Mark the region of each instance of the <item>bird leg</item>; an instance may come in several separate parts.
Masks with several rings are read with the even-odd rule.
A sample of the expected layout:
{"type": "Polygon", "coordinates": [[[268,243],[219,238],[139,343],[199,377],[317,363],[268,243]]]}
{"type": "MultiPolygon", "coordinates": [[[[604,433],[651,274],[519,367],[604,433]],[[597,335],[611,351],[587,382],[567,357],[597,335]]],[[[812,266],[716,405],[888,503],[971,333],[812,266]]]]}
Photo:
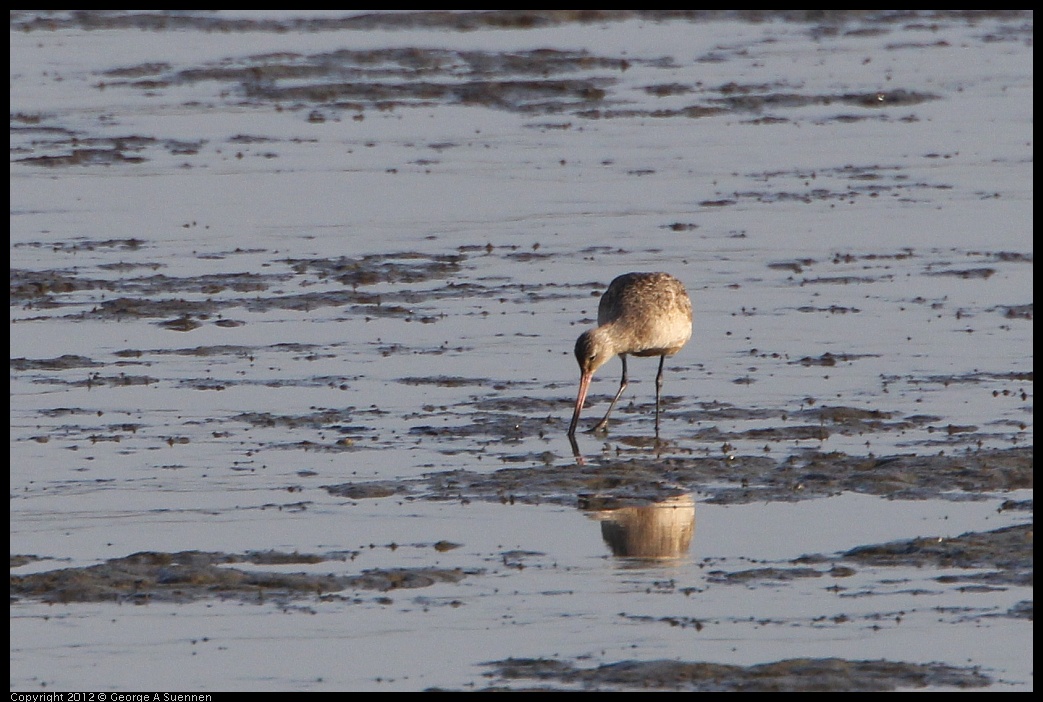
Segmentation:
{"type": "Polygon", "coordinates": [[[595,432],[603,431],[606,429],[609,417],[615,405],[628,385],[626,354],[620,354],[622,365],[622,376],[620,386],[605,415],[590,431],[595,432]]]}
{"type": "Polygon", "coordinates": [[[655,430],[656,436],[658,439],[660,424],[660,400],[663,383],[663,374],[665,358],[667,356],[663,355],[660,358],[660,362],[656,379],[656,402],[655,425],[655,430]]]}

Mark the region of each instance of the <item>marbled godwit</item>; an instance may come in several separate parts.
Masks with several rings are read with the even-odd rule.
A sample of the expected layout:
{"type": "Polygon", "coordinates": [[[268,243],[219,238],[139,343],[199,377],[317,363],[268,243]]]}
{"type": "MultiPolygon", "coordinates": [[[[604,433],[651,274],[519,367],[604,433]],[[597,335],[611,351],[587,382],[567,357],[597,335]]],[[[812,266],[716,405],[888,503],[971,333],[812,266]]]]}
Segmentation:
{"type": "Polygon", "coordinates": [[[594,371],[618,354],[622,362],[622,376],[620,386],[603,419],[594,426],[591,431],[603,430],[616,403],[627,386],[627,354],[638,356],[659,356],[660,360],[656,383],[656,404],[655,427],[658,436],[664,360],[682,348],[692,335],[692,308],[690,299],[681,282],[668,273],[628,273],[615,278],[601,298],[598,310],[598,327],[583,333],[576,342],[575,353],[581,372],[579,390],[568,435],[573,437],[594,371]]]}

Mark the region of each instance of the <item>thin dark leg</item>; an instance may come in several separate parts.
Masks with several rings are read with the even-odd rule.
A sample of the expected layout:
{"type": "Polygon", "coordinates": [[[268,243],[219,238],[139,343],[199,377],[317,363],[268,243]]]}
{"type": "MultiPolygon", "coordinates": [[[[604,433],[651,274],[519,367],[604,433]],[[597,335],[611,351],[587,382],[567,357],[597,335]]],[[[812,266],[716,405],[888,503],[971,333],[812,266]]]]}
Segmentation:
{"type": "Polygon", "coordinates": [[[658,372],[656,378],[656,402],[655,429],[656,435],[658,438],[660,425],[660,415],[661,393],[663,385],[663,374],[665,358],[665,355],[660,357],[660,362],[658,372]]]}
{"type": "Polygon", "coordinates": [[[615,405],[623,393],[627,386],[628,382],[626,354],[620,354],[622,365],[622,376],[620,386],[605,415],[590,431],[593,432],[602,431],[606,428],[609,417],[615,405]]]}

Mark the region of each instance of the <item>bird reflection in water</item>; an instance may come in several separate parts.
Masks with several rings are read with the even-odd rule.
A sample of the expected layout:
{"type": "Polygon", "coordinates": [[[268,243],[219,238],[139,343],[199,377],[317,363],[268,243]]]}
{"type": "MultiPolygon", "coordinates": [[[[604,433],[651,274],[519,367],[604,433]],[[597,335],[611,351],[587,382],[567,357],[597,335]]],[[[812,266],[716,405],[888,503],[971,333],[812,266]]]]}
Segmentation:
{"type": "Polygon", "coordinates": [[[695,502],[689,493],[646,506],[631,506],[595,511],[591,515],[601,522],[602,536],[614,556],[619,558],[664,560],[683,558],[688,552],[695,532],[695,502]]]}

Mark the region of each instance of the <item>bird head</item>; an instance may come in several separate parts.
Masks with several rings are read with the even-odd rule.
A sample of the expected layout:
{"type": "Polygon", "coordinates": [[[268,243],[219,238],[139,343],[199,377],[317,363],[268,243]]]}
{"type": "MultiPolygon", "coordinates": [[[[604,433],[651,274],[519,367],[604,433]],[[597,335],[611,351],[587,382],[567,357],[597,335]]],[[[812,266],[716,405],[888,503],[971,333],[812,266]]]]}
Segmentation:
{"type": "Polygon", "coordinates": [[[577,340],[574,352],[582,375],[587,376],[592,375],[594,371],[612,358],[616,353],[601,327],[584,332],[577,340]]]}

